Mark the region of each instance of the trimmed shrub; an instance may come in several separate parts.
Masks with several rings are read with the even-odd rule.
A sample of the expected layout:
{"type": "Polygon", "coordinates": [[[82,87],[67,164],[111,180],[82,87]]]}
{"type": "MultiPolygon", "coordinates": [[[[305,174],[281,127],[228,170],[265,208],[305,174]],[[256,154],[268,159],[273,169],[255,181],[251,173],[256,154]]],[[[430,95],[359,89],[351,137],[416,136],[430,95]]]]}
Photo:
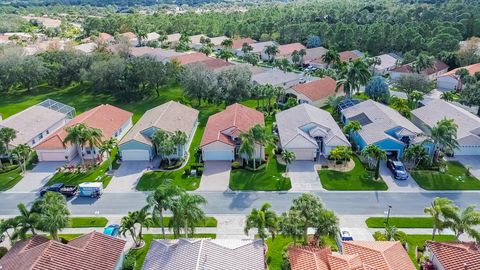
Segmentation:
{"type": "Polygon", "coordinates": [[[0,247],[0,258],[2,258],[8,251],[9,250],[5,247],[0,247]]]}
{"type": "Polygon", "coordinates": [[[237,161],[233,161],[235,162],[232,162],[232,169],[238,169],[242,167],[241,163],[237,161]]]}

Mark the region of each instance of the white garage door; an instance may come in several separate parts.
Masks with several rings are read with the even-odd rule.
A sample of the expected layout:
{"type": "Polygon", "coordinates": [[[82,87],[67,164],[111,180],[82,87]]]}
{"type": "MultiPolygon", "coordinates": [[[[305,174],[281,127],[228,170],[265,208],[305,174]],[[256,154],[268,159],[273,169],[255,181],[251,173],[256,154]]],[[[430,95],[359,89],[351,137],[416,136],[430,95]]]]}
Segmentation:
{"type": "Polygon", "coordinates": [[[149,152],[148,150],[124,150],[120,153],[122,153],[122,160],[125,161],[149,161],[150,157],[149,152]]]}
{"type": "Polygon", "coordinates": [[[455,150],[455,155],[459,156],[462,155],[480,155],[480,146],[460,146],[459,149],[455,150]]]}
{"type": "Polygon", "coordinates": [[[233,160],[233,154],[231,150],[208,150],[203,152],[203,160],[206,161],[221,161],[219,160],[229,161],[233,160]]]}
{"type": "Polygon", "coordinates": [[[65,161],[65,153],[62,151],[58,151],[60,152],[37,152],[39,160],[40,161],[65,161]]]}
{"type": "Polygon", "coordinates": [[[286,149],[289,151],[293,152],[295,155],[295,160],[313,160],[314,156],[314,150],[310,149],[286,149]]]}

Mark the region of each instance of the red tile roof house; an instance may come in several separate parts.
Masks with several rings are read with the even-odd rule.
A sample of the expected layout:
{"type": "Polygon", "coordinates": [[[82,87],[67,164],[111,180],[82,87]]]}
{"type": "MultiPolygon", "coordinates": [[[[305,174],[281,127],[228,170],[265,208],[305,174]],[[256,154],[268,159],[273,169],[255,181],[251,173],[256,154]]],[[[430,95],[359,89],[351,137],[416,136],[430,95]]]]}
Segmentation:
{"type": "MultiPolygon", "coordinates": [[[[205,129],[201,142],[202,158],[205,161],[232,161],[239,156],[239,150],[240,142],[238,139],[239,134],[246,132],[255,125],[259,124],[264,127],[264,114],[260,112],[240,104],[236,103],[227,107],[224,111],[215,114],[209,117],[205,129]]],[[[264,159],[264,150],[262,146],[256,144],[255,157],[257,159],[264,159]]]]}
{"type": "Polygon", "coordinates": [[[414,270],[416,269],[400,242],[390,241],[346,241],[342,243],[343,247],[343,254],[337,253],[332,253],[329,248],[303,247],[290,247],[288,251],[289,259],[291,266],[291,270],[414,270]]]}
{"type": "Polygon", "coordinates": [[[478,246],[476,246],[474,242],[451,242],[453,243],[427,241],[426,244],[429,255],[429,259],[438,270],[473,270],[480,269],[480,250],[478,246]]]}
{"type": "MultiPolygon", "coordinates": [[[[108,104],[100,105],[73,118],[64,128],[58,130],[42,142],[35,147],[40,162],[41,161],[70,161],[76,157],[79,152],[73,144],[63,144],[63,141],[67,135],[66,128],[82,122],[88,127],[101,129],[102,131],[104,139],[116,138],[119,140],[123,137],[132,126],[132,113],[108,104]]],[[[88,146],[84,146],[83,153],[85,159],[100,158],[99,151],[97,148],[91,149],[88,146]]]]}
{"type": "Polygon", "coordinates": [[[214,71],[219,71],[223,69],[234,65],[234,64],[221,59],[209,57],[202,53],[188,53],[190,54],[186,54],[174,56],[170,57],[169,61],[172,61],[174,59],[179,62],[183,66],[197,63],[201,63],[207,68],[214,71]]]}
{"type": "MultiPolygon", "coordinates": [[[[340,59],[343,62],[348,62],[348,61],[357,59],[363,56],[363,52],[362,54],[361,52],[356,50],[351,50],[353,51],[344,51],[339,53],[340,59]]],[[[325,62],[323,61],[322,57],[319,57],[319,58],[311,60],[310,63],[313,66],[320,68],[326,68],[327,66],[325,62]]]]}
{"type": "MultiPolygon", "coordinates": [[[[280,51],[275,55],[275,59],[286,58],[287,58],[296,50],[298,51],[302,49],[306,49],[306,47],[300,43],[292,43],[290,44],[279,45],[278,47],[278,51],[280,51]]],[[[264,50],[261,54],[261,58],[264,62],[265,61],[269,60],[269,57],[264,50]]]]}
{"type": "Polygon", "coordinates": [[[307,103],[319,107],[325,104],[330,96],[334,96],[343,94],[343,89],[336,90],[336,81],[329,76],[325,76],[325,77],[315,80],[307,82],[302,84],[298,84],[286,90],[287,95],[295,97],[300,103],[307,103]]]}
{"type": "Polygon", "coordinates": [[[449,91],[460,90],[464,87],[463,86],[460,79],[456,74],[456,72],[460,69],[466,69],[471,76],[475,75],[475,73],[480,72],[480,63],[454,69],[442,75],[437,78],[437,89],[446,91],[445,90],[449,91]]]}
{"type": "Polygon", "coordinates": [[[113,43],[115,39],[114,38],[113,36],[107,33],[100,33],[97,39],[98,42],[104,42],[109,44],[113,43]]]}
{"type": "Polygon", "coordinates": [[[251,44],[256,43],[257,41],[251,38],[235,38],[237,39],[233,39],[233,42],[232,49],[236,50],[239,49],[241,50],[243,46],[244,43],[251,44]]]}
{"type": "MultiPolygon", "coordinates": [[[[439,60],[436,60],[434,64],[433,68],[429,68],[421,72],[420,74],[427,76],[430,80],[433,80],[440,76],[444,74],[448,71],[449,66],[443,62],[439,60]]],[[[398,80],[402,75],[415,73],[413,66],[413,63],[409,63],[411,64],[406,64],[392,69],[389,71],[392,81],[398,80]]]]}
{"type": "Polygon", "coordinates": [[[46,237],[37,235],[27,239],[17,242],[4,257],[0,258],[0,269],[5,270],[99,270],[120,270],[123,262],[123,252],[126,242],[123,240],[102,234],[98,232],[91,232],[72,240],[65,244],[52,240],[47,239],[46,237]]]}

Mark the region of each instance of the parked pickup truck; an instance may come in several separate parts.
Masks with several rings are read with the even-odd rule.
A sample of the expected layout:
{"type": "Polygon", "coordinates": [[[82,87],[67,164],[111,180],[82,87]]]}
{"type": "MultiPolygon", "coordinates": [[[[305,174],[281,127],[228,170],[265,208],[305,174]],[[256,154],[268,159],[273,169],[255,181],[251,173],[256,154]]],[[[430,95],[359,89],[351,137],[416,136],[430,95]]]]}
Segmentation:
{"type": "Polygon", "coordinates": [[[47,192],[49,191],[61,193],[67,197],[75,196],[78,190],[78,187],[76,186],[71,185],[71,186],[64,185],[63,183],[58,183],[47,186],[41,189],[40,194],[40,196],[42,196],[47,192]]]}

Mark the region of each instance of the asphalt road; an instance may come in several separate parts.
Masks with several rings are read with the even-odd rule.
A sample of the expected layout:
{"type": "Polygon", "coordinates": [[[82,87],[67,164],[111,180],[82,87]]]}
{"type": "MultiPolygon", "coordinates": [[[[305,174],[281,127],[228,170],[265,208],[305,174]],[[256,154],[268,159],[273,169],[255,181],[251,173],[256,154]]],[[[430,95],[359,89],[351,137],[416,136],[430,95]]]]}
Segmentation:
{"type": "MultiPolygon", "coordinates": [[[[430,204],[434,197],[447,197],[454,200],[456,204],[462,207],[473,204],[480,205],[480,192],[440,192],[436,193],[406,192],[315,192],[328,208],[335,211],[339,215],[382,215],[390,204],[392,208],[391,215],[423,215],[423,208],[430,204]]],[[[209,201],[204,209],[207,215],[222,214],[242,214],[249,213],[253,207],[259,208],[264,202],[269,202],[277,212],[282,212],[289,208],[293,199],[302,193],[288,192],[283,193],[273,192],[250,192],[232,193],[210,192],[194,192],[203,196],[209,201]]],[[[144,206],[147,193],[134,192],[136,193],[106,193],[99,199],[94,199],[77,197],[69,200],[69,206],[73,215],[94,215],[97,210],[100,215],[123,215],[130,211],[138,210],[144,206]]],[[[0,193],[0,215],[16,215],[18,211],[16,205],[21,202],[28,204],[38,197],[33,193],[0,193]]]]}

